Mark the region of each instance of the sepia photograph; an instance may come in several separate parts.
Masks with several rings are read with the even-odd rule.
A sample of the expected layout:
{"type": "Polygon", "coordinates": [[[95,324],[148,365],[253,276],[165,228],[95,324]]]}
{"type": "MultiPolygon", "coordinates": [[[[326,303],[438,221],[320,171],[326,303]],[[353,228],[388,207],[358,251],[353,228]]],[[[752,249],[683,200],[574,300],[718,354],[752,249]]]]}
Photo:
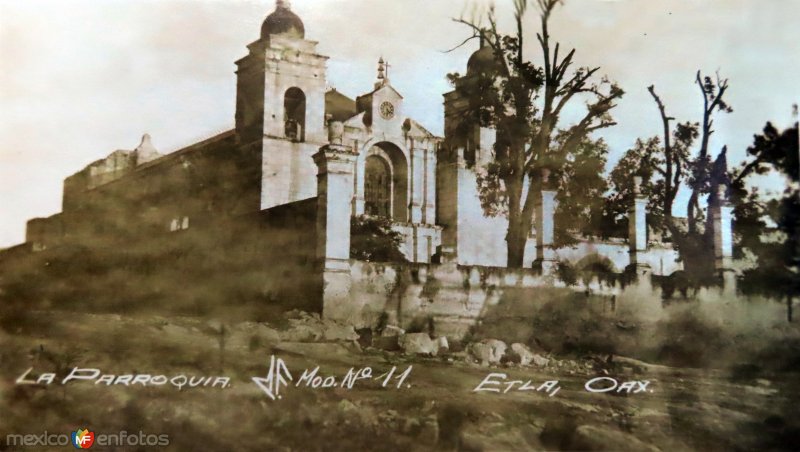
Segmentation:
{"type": "Polygon", "coordinates": [[[0,0],[0,451],[114,450],[118,451],[800,451],[800,70],[799,0],[0,0]]]}

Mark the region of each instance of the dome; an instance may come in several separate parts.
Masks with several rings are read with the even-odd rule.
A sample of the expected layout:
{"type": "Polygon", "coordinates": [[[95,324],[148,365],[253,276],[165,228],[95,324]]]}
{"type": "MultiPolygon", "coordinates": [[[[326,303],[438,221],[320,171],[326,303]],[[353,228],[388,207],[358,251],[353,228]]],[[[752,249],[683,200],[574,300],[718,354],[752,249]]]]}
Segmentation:
{"type": "Polygon", "coordinates": [[[498,63],[495,57],[494,52],[491,46],[485,45],[471,55],[467,64],[467,75],[487,74],[495,71],[498,67],[498,63]]]}
{"type": "Polygon", "coordinates": [[[261,34],[261,39],[268,39],[270,35],[288,34],[288,35],[302,39],[304,38],[304,25],[302,21],[296,14],[291,11],[287,1],[278,0],[276,3],[276,10],[267,17],[262,25],[261,34]]]}

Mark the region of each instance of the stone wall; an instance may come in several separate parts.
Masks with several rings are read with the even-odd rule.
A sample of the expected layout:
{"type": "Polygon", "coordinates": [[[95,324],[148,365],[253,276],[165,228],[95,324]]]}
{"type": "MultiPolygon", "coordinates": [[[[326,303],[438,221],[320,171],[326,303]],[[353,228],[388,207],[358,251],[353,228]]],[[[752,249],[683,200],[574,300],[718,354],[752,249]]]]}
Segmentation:
{"type": "Polygon", "coordinates": [[[477,266],[462,266],[454,263],[442,264],[389,264],[350,260],[349,273],[351,281],[346,297],[347,307],[336,312],[346,314],[346,318],[359,327],[374,327],[382,323],[400,326],[405,329],[426,331],[430,327],[437,334],[459,339],[484,320],[489,313],[505,300],[513,299],[516,304],[530,305],[530,314],[553,300],[554,291],[567,289],[581,294],[593,294],[600,304],[592,309],[614,310],[619,297],[627,291],[633,298],[653,304],[662,301],[661,284],[664,278],[660,276],[644,277],[637,281],[628,281],[632,286],[623,287],[622,279],[588,271],[579,273],[577,281],[571,287],[554,275],[543,275],[532,269],[517,269],[477,266]]]}
{"type": "Polygon", "coordinates": [[[255,213],[219,218],[172,232],[122,235],[114,241],[62,242],[55,246],[33,250],[34,242],[0,252],[0,293],[17,294],[25,302],[48,303],[54,308],[69,311],[75,309],[122,314],[142,312],[149,314],[203,316],[242,321],[264,321],[277,318],[281,312],[296,309],[321,313],[321,281],[316,259],[316,197],[255,213]]]}
{"type": "Polygon", "coordinates": [[[235,280],[239,278],[243,287],[248,289],[253,294],[260,295],[260,302],[274,303],[279,310],[300,309],[313,312],[321,312],[321,281],[316,255],[317,233],[316,227],[317,215],[317,197],[275,207],[243,217],[236,223],[234,231],[228,234],[228,246],[225,253],[231,264],[243,270],[239,273],[233,273],[229,276],[235,280]]]}
{"type": "Polygon", "coordinates": [[[498,302],[506,290],[531,289],[563,285],[549,277],[538,275],[531,269],[512,269],[472,266],[458,266],[454,264],[429,265],[419,264],[382,264],[350,260],[350,272],[352,283],[349,290],[350,316],[358,326],[375,326],[384,318],[387,323],[399,325],[404,328],[418,328],[431,323],[438,334],[461,338],[477,321],[485,310],[498,302]]]}
{"type": "Polygon", "coordinates": [[[228,221],[231,217],[259,210],[259,187],[261,155],[236,147],[236,136],[231,132],[226,132],[154,160],[129,168],[125,174],[110,180],[90,176],[92,165],[64,180],[63,212],[46,219],[33,219],[28,224],[27,240],[33,242],[41,249],[62,245],[114,246],[146,239],[153,239],[189,229],[205,229],[216,223],[228,221]]]}

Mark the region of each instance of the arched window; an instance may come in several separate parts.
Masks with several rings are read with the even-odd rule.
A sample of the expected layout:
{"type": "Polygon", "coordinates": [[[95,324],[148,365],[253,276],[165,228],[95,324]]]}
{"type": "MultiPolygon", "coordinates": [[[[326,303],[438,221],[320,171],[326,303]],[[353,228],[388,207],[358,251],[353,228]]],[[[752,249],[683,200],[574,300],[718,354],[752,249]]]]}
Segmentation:
{"type": "Polygon", "coordinates": [[[391,171],[388,163],[381,156],[373,155],[366,158],[364,186],[365,214],[370,215],[391,218],[391,200],[392,182],[391,171]]]}
{"type": "Polygon", "coordinates": [[[292,87],[286,91],[284,99],[284,108],[285,136],[293,141],[300,142],[305,141],[306,96],[302,90],[296,87],[292,87]]]}

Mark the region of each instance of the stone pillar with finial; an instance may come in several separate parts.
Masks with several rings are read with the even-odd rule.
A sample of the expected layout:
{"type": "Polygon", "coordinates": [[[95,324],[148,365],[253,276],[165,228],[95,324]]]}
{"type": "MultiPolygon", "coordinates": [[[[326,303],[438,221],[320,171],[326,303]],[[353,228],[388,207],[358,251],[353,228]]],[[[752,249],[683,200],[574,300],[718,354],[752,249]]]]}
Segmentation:
{"type": "Polygon", "coordinates": [[[542,169],[542,185],[541,196],[535,203],[536,254],[536,259],[534,263],[534,268],[540,269],[543,275],[553,274],[556,269],[557,261],[554,248],[555,238],[555,223],[554,219],[558,203],[556,199],[557,192],[549,187],[549,181],[550,171],[547,169],[542,169]]]}
{"type": "Polygon", "coordinates": [[[637,176],[633,178],[634,180],[634,198],[628,212],[629,240],[629,252],[631,268],[635,270],[637,278],[650,273],[650,266],[643,261],[643,256],[647,251],[648,247],[647,238],[647,198],[641,193],[642,177],[637,176]]]}
{"type": "Polygon", "coordinates": [[[358,153],[343,143],[344,125],[339,121],[329,123],[329,143],[312,156],[318,168],[317,185],[317,257],[322,277],[322,313],[324,317],[340,320],[354,320],[350,298],[351,277],[349,260],[350,256],[350,237],[351,209],[354,190],[354,169],[358,153]]]}
{"type": "Polygon", "coordinates": [[[723,293],[726,295],[735,296],[737,291],[736,282],[736,275],[733,265],[733,232],[732,228],[733,208],[727,197],[727,187],[722,184],[718,186],[716,202],[711,205],[711,217],[712,227],[715,270],[722,280],[723,288],[723,293]]]}

